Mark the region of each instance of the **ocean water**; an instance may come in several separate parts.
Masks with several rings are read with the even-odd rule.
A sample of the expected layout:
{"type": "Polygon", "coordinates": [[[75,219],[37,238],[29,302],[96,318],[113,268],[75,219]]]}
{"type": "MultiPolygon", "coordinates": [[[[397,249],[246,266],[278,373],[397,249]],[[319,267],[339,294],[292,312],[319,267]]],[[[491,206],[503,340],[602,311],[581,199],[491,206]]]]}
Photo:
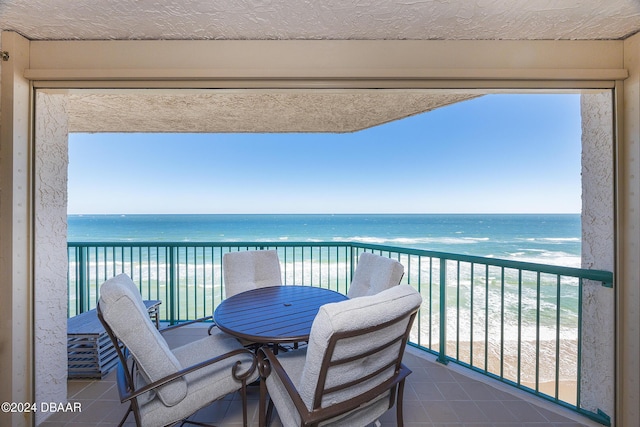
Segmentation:
{"type": "Polygon", "coordinates": [[[219,242],[257,241],[292,242],[354,241],[404,247],[575,267],[580,267],[581,239],[580,214],[400,214],[280,215],[225,215],[69,215],[68,220],[68,240],[74,242],[120,242],[139,241],[162,242],[210,241],[219,242]]]}

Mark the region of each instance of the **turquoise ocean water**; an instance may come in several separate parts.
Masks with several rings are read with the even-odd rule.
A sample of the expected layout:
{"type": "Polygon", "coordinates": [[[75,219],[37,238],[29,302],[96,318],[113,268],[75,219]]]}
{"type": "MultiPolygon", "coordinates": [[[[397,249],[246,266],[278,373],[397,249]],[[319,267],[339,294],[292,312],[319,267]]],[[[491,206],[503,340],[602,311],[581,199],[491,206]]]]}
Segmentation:
{"type": "Polygon", "coordinates": [[[74,242],[116,242],[139,241],[165,242],[206,241],[222,242],[255,241],[295,242],[352,241],[422,249],[576,267],[580,267],[581,227],[579,214],[409,214],[273,215],[146,215],[69,215],[68,220],[68,240],[74,242]]]}

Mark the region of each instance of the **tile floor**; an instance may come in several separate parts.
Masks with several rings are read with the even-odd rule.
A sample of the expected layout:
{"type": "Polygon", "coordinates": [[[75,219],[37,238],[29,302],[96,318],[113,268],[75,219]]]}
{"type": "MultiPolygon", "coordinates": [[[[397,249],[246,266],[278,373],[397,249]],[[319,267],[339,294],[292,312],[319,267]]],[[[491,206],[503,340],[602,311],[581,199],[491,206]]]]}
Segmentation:
{"type": "MultiPolygon", "coordinates": [[[[571,427],[586,426],[595,427],[600,425],[572,412],[498,382],[492,380],[453,364],[445,366],[434,361],[435,357],[410,347],[406,351],[404,362],[414,371],[407,379],[404,401],[404,419],[406,427],[505,427],[509,426],[540,427],[571,427]]],[[[81,412],[71,413],[53,413],[39,426],[46,427],[117,426],[127,407],[119,402],[114,371],[101,380],[69,380],[68,385],[68,402],[81,402],[81,412]]],[[[198,420],[212,422],[221,427],[234,427],[242,425],[242,405],[238,394],[227,397],[203,409],[196,415],[198,420]]],[[[166,337],[171,346],[177,346],[206,335],[206,327],[185,327],[173,332],[166,337]]],[[[258,387],[249,387],[249,426],[258,426],[258,387]]],[[[382,426],[396,426],[394,408],[379,419],[382,426]]],[[[275,411],[271,426],[281,427],[281,423],[275,411]]],[[[134,426],[133,416],[130,416],[124,426],[134,426]]]]}

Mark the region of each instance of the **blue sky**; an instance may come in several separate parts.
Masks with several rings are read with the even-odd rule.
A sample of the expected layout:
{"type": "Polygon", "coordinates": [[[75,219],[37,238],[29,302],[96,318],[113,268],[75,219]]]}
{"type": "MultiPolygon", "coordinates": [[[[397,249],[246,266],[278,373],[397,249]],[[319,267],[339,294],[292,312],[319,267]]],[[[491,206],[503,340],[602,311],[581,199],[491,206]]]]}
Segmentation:
{"type": "Polygon", "coordinates": [[[518,95],[488,95],[354,133],[336,134],[69,134],[68,212],[72,214],[107,213],[579,213],[581,208],[580,159],[581,131],[579,95],[538,94],[518,95]]]}

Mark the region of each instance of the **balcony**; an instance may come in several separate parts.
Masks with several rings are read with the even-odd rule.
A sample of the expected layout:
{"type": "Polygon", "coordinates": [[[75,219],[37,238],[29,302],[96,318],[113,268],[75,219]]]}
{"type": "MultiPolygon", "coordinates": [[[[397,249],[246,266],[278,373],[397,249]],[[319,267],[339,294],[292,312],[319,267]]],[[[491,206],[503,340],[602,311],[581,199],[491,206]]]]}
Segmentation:
{"type": "MultiPolygon", "coordinates": [[[[410,390],[406,398],[406,421],[462,424],[473,421],[482,421],[491,425],[503,422],[518,425],[526,422],[553,423],[591,423],[610,424],[606,414],[588,410],[581,404],[584,387],[588,387],[588,377],[582,369],[583,340],[582,289],[589,282],[611,287],[613,279],[611,272],[580,269],[412,249],[347,242],[299,243],[249,242],[227,243],[136,243],[69,243],[69,317],[95,307],[99,284],[114,275],[125,271],[139,285],[144,299],[162,299],[160,315],[162,322],[174,323],[211,314],[223,298],[221,259],[225,252],[254,249],[277,249],[281,260],[284,285],[320,286],[345,293],[361,252],[367,251],[398,259],[405,267],[403,282],[415,287],[423,295],[423,304],[412,330],[410,346],[405,359],[414,372],[409,381],[410,390]]],[[[97,383],[72,382],[69,388],[69,401],[93,397],[101,390],[105,394],[99,400],[112,401],[112,416],[120,409],[116,391],[109,377],[97,383]]],[[[222,401],[213,410],[225,425],[239,421],[232,401],[222,401]]],[[[174,337],[179,342],[189,337],[174,337]]]]}
{"type": "MultiPolygon", "coordinates": [[[[434,357],[410,345],[405,354],[404,362],[413,372],[407,379],[404,400],[404,414],[405,426],[430,427],[442,425],[449,427],[478,426],[545,426],[570,427],[599,425],[578,415],[574,412],[526,393],[453,364],[443,365],[435,361],[434,357]]],[[[81,402],[82,412],[52,414],[40,427],[67,427],[92,425],[113,426],[117,424],[126,410],[126,405],[120,404],[113,371],[104,380],[69,380],[68,402],[81,402]]],[[[213,422],[220,427],[238,427],[242,425],[241,401],[238,395],[232,395],[199,411],[197,420],[213,422]]],[[[206,335],[207,327],[182,327],[179,334],[173,332],[167,333],[170,346],[181,345],[191,339],[195,339],[206,335]]],[[[258,426],[258,387],[249,387],[249,426],[258,426]]],[[[395,426],[395,411],[389,411],[380,419],[382,426],[395,426]]],[[[271,427],[282,426],[275,412],[271,427]]],[[[135,425],[132,416],[124,426],[131,427],[135,425]]]]}

